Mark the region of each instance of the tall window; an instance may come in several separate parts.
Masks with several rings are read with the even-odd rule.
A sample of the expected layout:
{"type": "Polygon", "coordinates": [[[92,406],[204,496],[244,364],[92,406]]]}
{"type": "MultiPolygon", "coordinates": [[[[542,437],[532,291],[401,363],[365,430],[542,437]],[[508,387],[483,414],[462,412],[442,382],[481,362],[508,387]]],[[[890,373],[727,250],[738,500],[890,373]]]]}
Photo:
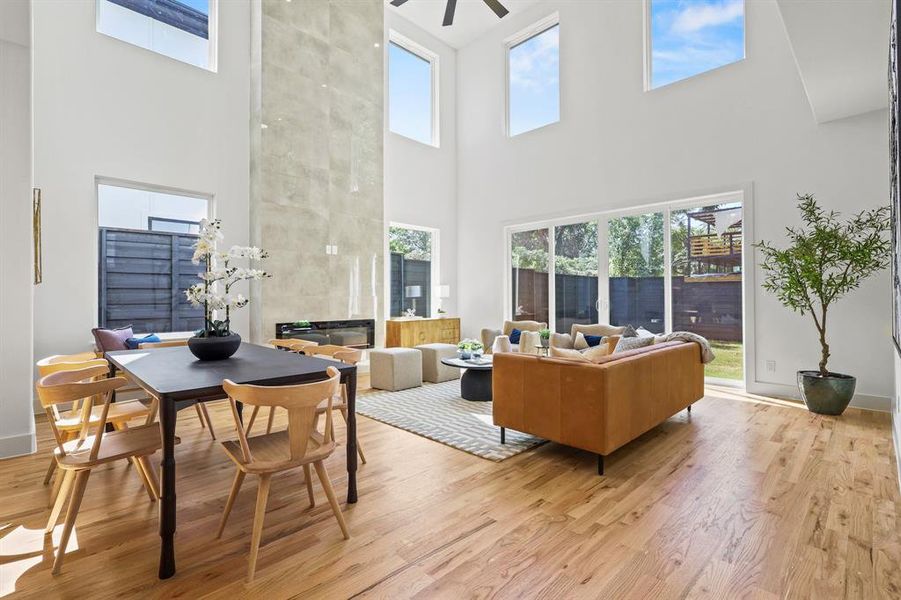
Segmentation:
{"type": "Polygon", "coordinates": [[[389,127],[390,131],[425,144],[438,146],[437,84],[437,56],[405,38],[392,32],[388,50],[389,100],[389,127]]]}
{"type": "Polygon", "coordinates": [[[433,305],[433,287],[437,285],[437,259],[435,250],[437,231],[432,229],[397,226],[392,225],[389,229],[390,276],[390,316],[395,317],[411,314],[421,317],[431,317],[433,305]]]}
{"type": "Polygon", "coordinates": [[[202,310],[191,306],[184,296],[185,289],[194,282],[201,267],[192,264],[193,245],[200,221],[208,215],[210,201],[205,197],[169,193],[102,182],[97,184],[99,236],[98,288],[99,292],[98,323],[103,327],[118,327],[131,325],[136,333],[155,333],[175,331],[189,331],[200,328],[203,323],[202,310]]]}
{"type": "Polygon", "coordinates": [[[508,40],[508,135],[513,136],[560,121],[559,82],[559,27],[556,14],[508,40]]]}
{"type": "Polygon", "coordinates": [[[649,74],[648,81],[650,89],[657,88],[740,60],[745,57],[745,25],[744,0],[646,0],[648,4],[650,40],[649,74]]]}
{"type": "Polygon", "coordinates": [[[96,0],[96,28],[98,32],[186,63],[214,71],[216,70],[215,50],[215,32],[217,0],[96,0]]]}

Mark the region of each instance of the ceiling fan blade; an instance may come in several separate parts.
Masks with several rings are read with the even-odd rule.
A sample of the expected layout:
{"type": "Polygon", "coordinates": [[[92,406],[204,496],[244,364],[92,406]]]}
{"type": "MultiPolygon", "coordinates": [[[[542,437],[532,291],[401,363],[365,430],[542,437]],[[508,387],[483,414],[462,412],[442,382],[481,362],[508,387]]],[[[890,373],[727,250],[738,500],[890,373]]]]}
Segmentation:
{"type": "Polygon", "coordinates": [[[408,1],[406,0],[391,0],[390,4],[396,7],[398,7],[402,5],[408,1]]]}
{"type": "Polygon", "coordinates": [[[483,0],[486,5],[493,10],[494,13],[500,18],[502,18],[510,12],[497,0],[483,0]]]}
{"type": "Polygon", "coordinates": [[[443,26],[449,26],[453,24],[454,17],[456,4],[457,0],[447,0],[446,9],[443,22],[443,26]]]}

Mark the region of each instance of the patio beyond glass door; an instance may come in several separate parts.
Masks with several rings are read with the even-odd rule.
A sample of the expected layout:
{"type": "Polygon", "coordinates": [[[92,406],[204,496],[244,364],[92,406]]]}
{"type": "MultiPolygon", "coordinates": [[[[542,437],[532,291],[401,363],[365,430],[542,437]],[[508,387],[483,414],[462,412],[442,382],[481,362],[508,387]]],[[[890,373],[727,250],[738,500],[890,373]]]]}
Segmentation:
{"type": "Polygon", "coordinates": [[[514,320],[530,320],[549,323],[549,259],[550,251],[549,228],[531,230],[512,233],[510,250],[511,254],[512,274],[511,282],[512,314],[514,320]]]}
{"type": "Polygon", "coordinates": [[[664,235],[664,216],[662,212],[645,213],[607,219],[607,279],[609,315],[609,323],[616,326],[630,325],[644,328],[654,333],[664,333],[666,329],[664,235]]]}
{"type": "Polygon", "coordinates": [[[554,262],[555,332],[570,333],[573,324],[590,324],[598,322],[598,225],[596,220],[587,222],[555,226],[554,231],[554,262]]]}

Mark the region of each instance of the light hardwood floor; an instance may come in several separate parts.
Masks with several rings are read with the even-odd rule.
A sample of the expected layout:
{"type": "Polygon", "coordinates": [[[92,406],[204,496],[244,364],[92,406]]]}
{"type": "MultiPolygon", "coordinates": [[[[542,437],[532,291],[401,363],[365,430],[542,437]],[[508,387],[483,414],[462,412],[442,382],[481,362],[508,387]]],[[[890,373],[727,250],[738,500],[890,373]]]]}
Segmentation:
{"type": "MultiPolygon", "coordinates": [[[[605,478],[596,476],[595,456],[552,443],[496,464],[360,416],[359,431],[369,462],[359,470],[360,502],[344,511],[353,538],[344,542],[320,487],[316,484],[317,506],[308,510],[303,479],[295,473],[274,477],[255,583],[244,583],[256,485],[242,489],[221,543],[213,539],[234,471],[230,462],[200,426],[192,411],[182,411],[179,424],[177,576],[164,582],[157,580],[158,539],[156,511],[137,479],[121,465],[97,471],[90,481],[62,575],[51,577],[52,546],[41,533],[47,518],[48,488],[42,485],[50,434],[45,423],[39,423],[39,454],[0,463],[0,594],[26,597],[265,598],[739,598],[901,598],[901,505],[888,415],[849,409],[842,418],[819,417],[798,406],[711,387],[689,416],[684,412],[607,458],[605,478]]],[[[340,447],[327,464],[339,497],[344,496],[343,447],[346,432],[338,428],[340,447]]],[[[224,438],[231,420],[224,403],[215,403],[209,411],[224,438]]]]}

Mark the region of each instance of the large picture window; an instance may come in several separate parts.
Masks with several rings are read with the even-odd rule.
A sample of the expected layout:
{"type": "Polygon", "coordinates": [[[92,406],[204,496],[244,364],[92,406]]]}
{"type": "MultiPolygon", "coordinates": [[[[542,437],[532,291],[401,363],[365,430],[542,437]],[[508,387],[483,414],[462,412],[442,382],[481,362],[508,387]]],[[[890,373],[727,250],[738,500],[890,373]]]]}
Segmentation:
{"type": "Polygon", "coordinates": [[[508,132],[511,137],[560,121],[559,38],[559,25],[555,15],[508,40],[508,132]]]}
{"type": "Polygon", "coordinates": [[[216,48],[215,41],[217,0],[96,0],[96,28],[98,32],[186,63],[210,70],[216,71],[216,48]]]}
{"type": "Polygon", "coordinates": [[[195,330],[203,326],[202,309],[190,306],[183,293],[196,279],[197,274],[202,268],[192,263],[193,246],[200,223],[209,213],[209,197],[168,192],[104,181],[97,184],[99,238],[98,259],[98,322],[101,327],[118,327],[131,325],[136,333],[158,333],[195,330]]]}
{"type": "Polygon", "coordinates": [[[435,298],[433,293],[438,283],[437,230],[420,227],[397,225],[390,225],[388,239],[390,267],[390,316],[395,317],[410,315],[421,317],[430,317],[436,309],[439,298],[435,298]]]}
{"type": "Polygon", "coordinates": [[[392,32],[388,49],[389,131],[428,145],[438,146],[437,81],[437,56],[404,37],[392,32]]]}
{"type": "Polygon", "coordinates": [[[648,89],[658,88],[743,59],[745,55],[745,13],[744,0],[646,0],[648,12],[648,29],[650,36],[648,42],[648,89]]]}

